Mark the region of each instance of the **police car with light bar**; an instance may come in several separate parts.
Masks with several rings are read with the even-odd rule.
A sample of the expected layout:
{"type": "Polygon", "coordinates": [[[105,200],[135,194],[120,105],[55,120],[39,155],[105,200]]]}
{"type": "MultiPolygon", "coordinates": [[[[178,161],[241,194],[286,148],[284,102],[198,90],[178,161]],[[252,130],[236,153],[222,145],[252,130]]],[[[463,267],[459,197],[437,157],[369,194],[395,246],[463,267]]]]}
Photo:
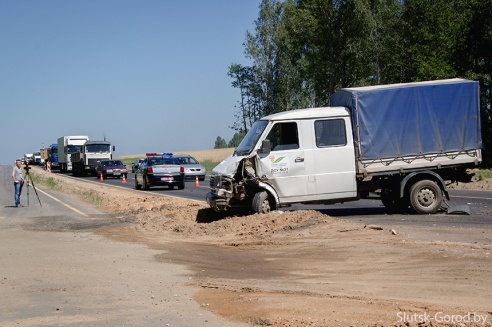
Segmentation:
{"type": "Polygon", "coordinates": [[[185,185],[185,171],[184,167],[180,165],[179,161],[170,153],[147,153],[146,157],[135,172],[135,189],[139,190],[142,189],[147,190],[151,187],[156,186],[168,186],[169,189],[173,189],[177,186],[178,189],[184,189],[185,185]]]}

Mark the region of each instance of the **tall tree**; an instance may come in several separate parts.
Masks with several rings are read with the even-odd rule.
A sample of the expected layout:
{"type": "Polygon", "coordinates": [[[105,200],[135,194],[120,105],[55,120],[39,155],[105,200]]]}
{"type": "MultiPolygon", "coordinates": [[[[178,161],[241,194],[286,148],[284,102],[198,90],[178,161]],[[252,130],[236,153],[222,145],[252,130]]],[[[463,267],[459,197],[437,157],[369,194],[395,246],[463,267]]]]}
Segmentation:
{"type": "Polygon", "coordinates": [[[252,67],[231,66],[229,73],[234,80],[233,86],[241,89],[241,99],[235,129],[246,131],[254,120],[265,115],[290,109],[329,105],[329,96],[342,87],[359,86],[462,77],[480,81],[481,93],[481,113],[483,138],[486,149],[492,148],[492,51],[492,0],[330,0],[262,0],[253,33],[248,32],[245,44],[245,55],[252,60],[252,67]]]}
{"type": "Polygon", "coordinates": [[[233,63],[229,68],[228,76],[233,78],[232,86],[240,90],[240,99],[238,102],[238,111],[235,115],[236,119],[232,127],[235,130],[248,131],[251,126],[257,119],[261,118],[260,102],[261,92],[260,93],[261,87],[257,82],[252,68],[233,63]]]}
{"type": "Polygon", "coordinates": [[[452,58],[453,46],[455,45],[454,38],[456,34],[456,29],[461,25],[456,23],[455,19],[460,14],[455,12],[457,1],[439,0],[432,1],[422,0],[406,0],[403,15],[403,20],[405,23],[405,32],[406,47],[407,51],[405,80],[410,81],[432,80],[453,77],[456,75],[452,58]]]}
{"type": "Polygon", "coordinates": [[[321,0],[292,0],[285,3],[286,36],[284,43],[288,51],[291,66],[289,80],[296,82],[296,87],[291,89],[298,93],[290,96],[293,107],[311,107],[327,105],[329,96],[335,88],[337,71],[336,60],[336,31],[334,19],[335,11],[334,2],[321,0]]]}
{"type": "Polygon", "coordinates": [[[261,92],[259,96],[261,115],[262,116],[288,109],[289,108],[282,108],[283,101],[278,101],[284,97],[282,93],[281,71],[280,67],[282,63],[282,56],[279,37],[283,30],[282,23],[282,16],[283,12],[281,3],[277,0],[263,0],[259,7],[259,16],[255,23],[255,35],[247,31],[246,38],[246,56],[253,60],[253,70],[258,83],[261,87],[261,92]]]}
{"type": "Polygon", "coordinates": [[[488,165],[492,167],[492,52],[489,50],[492,49],[492,0],[469,0],[462,2],[461,15],[464,19],[462,26],[461,39],[458,40],[455,55],[456,68],[459,75],[471,79],[480,81],[481,101],[481,114],[482,136],[484,147],[484,158],[488,161],[488,165]]]}

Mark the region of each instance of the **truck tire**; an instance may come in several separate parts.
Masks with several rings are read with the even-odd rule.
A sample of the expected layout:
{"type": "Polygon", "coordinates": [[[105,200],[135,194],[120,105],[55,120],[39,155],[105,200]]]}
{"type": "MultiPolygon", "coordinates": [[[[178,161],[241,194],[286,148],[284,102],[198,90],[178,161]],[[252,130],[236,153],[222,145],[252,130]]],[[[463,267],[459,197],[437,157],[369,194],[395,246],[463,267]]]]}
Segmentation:
{"type": "Polygon", "coordinates": [[[252,209],[253,213],[269,213],[271,210],[270,202],[268,197],[268,193],[266,191],[263,191],[255,193],[252,203],[252,209]]]}
{"type": "Polygon", "coordinates": [[[140,190],[141,189],[141,185],[139,184],[138,183],[136,176],[135,177],[135,188],[136,190],[140,190]]]}
{"type": "Polygon", "coordinates": [[[410,205],[417,213],[422,214],[431,214],[437,212],[441,207],[443,196],[442,191],[438,185],[434,181],[428,180],[421,180],[412,185],[410,189],[410,205]]]}

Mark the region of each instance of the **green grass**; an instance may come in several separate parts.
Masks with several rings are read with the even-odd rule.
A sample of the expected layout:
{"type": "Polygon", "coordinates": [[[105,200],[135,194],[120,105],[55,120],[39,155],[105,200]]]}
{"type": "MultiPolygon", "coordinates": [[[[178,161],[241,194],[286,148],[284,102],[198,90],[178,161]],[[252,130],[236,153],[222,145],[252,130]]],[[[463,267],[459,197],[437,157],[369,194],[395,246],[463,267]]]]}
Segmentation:
{"type": "Polygon", "coordinates": [[[121,160],[128,170],[131,171],[132,164],[136,158],[126,158],[121,160]]]}
{"type": "Polygon", "coordinates": [[[482,180],[492,178],[492,169],[473,169],[472,171],[474,172],[478,180],[482,180]]]}
{"type": "MultiPolygon", "coordinates": [[[[33,174],[31,171],[30,175],[35,185],[39,184],[47,187],[53,190],[58,191],[63,191],[63,184],[58,181],[52,177],[43,177],[39,175],[33,174]]],[[[100,205],[104,199],[99,192],[95,190],[89,190],[87,191],[76,191],[70,193],[75,193],[79,196],[87,201],[96,205],[100,205]]]]}
{"type": "Polygon", "coordinates": [[[208,160],[206,160],[200,163],[205,167],[206,171],[206,174],[209,175],[211,174],[213,168],[219,164],[219,162],[215,162],[208,160]]]}
{"type": "MultiPolygon", "coordinates": [[[[50,189],[58,191],[64,191],[63,188],[62,183],[52,177],[43,177],[39,175],[35,174],[31,172],[30,175],[35,185],[39,184],[47,187],[50,189]]],[[[70,192],[77,194],[82,198],[94,204],[99,206],[102,202],[103,198],[100,193],[96,190],[87,190],[85,191],[78,191],[70,192]]]]}
{"type": "Polygon", "coordinates": [[[61,190],[61,186],[59,182],[54,179],[53,177],[50,177],[45,180],[45,185],[49,187],[50,189],[57,190],[61,190]]]}
{"type": "Polygon", "coordinates": [[[84,191],[80,192],[81,197],[92,203],[98,206],[102,203],[103,199],[103,198],[99,192],[94,190],[90,190],[88,191],[84,191]]]}
{"type": "Polygon", "coordinates": [[[35,185],[40,184],[46,186],[51,189],[59,191],[63,189],[62,188],[60,182],[56,180],[52,177],[46,178],[31,172],[30,175],[35,185]]]}

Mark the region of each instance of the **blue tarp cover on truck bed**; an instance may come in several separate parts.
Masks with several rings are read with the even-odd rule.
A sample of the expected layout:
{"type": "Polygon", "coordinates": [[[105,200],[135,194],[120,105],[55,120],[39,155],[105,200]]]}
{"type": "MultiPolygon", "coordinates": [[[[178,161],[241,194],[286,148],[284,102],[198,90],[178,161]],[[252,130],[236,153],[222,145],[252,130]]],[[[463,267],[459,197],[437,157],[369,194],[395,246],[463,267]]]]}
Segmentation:
{"type": "Polygon", "coordinates": [[[471,150],[481,148],[479,94],[479,82],[460,79],[451,79],[435,81],[341,89],[330,97],[330,106],[347,106],[351,112],[354,132],[354,140],[358,148],[359,160],[372,160],[398,158],[409,156],[432,155],[471,150]]]}

